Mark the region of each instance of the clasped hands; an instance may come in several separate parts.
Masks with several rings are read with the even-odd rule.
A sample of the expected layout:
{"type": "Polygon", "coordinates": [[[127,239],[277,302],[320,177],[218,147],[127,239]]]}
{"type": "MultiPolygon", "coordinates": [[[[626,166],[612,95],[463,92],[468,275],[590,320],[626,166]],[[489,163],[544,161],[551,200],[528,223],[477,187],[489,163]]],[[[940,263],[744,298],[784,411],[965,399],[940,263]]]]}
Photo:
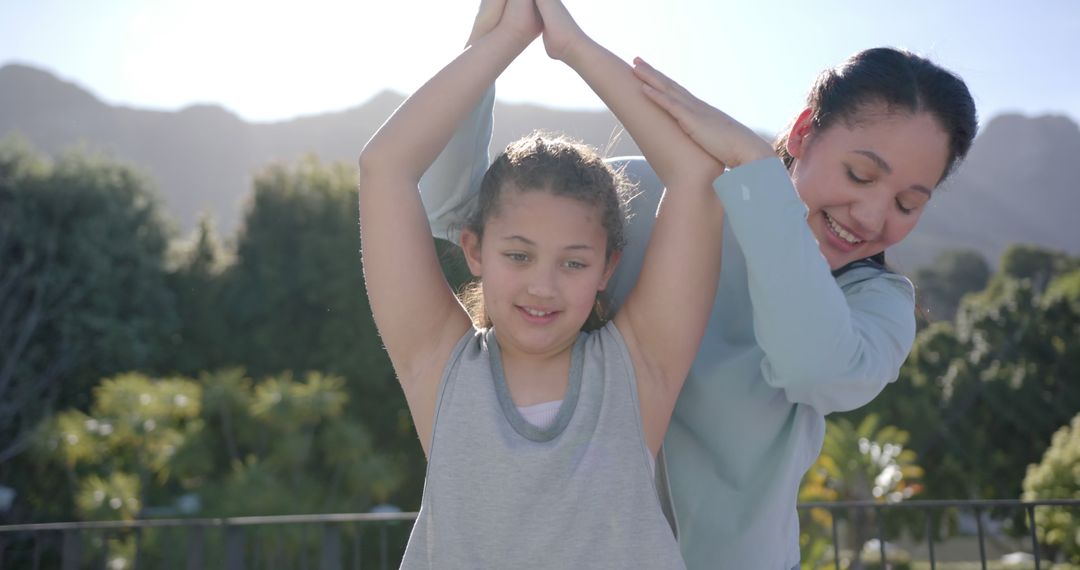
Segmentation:
{"type": "MultiPolygon", "coordinates": [[[[772,147],[752,130],[720,110],[702,101],[676,82],[640,58],[634,58],[633,73],[640,80],[643,91],[647,97],[671,116],[691,139],[718,161],[730,168],[763,158],[776,156],[772,147]]],[[[546,53],[553,59],[569,62],[578,52],[578,46],[592,41],[576,23],[561,0],[481,0],[480,5],[468,44],[503,25],[528,43],[542,34],[546,53]]]]}

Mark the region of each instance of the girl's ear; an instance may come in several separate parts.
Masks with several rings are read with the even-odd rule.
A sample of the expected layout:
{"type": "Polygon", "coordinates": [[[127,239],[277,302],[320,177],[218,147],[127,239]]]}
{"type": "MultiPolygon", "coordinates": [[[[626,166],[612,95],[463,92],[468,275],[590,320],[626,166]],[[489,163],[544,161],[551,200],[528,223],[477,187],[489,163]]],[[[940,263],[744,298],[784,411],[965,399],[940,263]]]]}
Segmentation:
{"type": "Polygon", "coordinates": [[[808,145],[808,139],[813,130],[812,115],[812,109],[806,108],[800,114],[792,125],[788,135],[786,148],[788,152],[793,158],[800,159],[804,153],[808,145]]]}
{"type": "Polygon", "coordinates": [[[461,246],[464,254],[465,259],[471,274],[475,277],[480,277],[482,272],[481,251],[481,239],[473,230],[463,229],[460,235],[461,246]]]}
{"type": "Polygon", "coordinates": [[[598,291],[602,291],[606,289],[608,282],[613,274],[621,258],[622,253],[621,249],[612,253],[609,259],[607,260],[605,269],[603,273],[602,278],[598,287],[598,291]]]}

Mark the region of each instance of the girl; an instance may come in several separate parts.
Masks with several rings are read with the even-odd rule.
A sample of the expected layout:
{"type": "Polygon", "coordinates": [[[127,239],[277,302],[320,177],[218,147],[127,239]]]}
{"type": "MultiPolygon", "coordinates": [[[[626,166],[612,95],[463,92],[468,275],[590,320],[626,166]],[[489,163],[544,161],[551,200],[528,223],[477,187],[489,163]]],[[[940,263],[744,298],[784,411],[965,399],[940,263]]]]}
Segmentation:
{"type": "MultiPolygon", "coordinates": [[[[366,146],[360,158],[360,208],[365,278],[374,318],[403,389],[429,465],[420,512],[403,559],[403,568],[601,567],[683,568],[676,542],[657,502],[650,464],[661,445],[674,403],[702,336],[718,279],[722,210],[711,185],[724,167],[697,146],[663,110],[648,101],[630,67],[596,45],[575,55],[575,67],[623,121],[670,190],[657,219],[639,282],[612,321],[590,333],[581,332],[621,255],[623,218],[614,172],[582,146],[535,136],[515,143],[493,162],[481,185],[478,206],[460,235],[468,266],[482,284],[485,327],[475,328],[442,276],[416,184],[486,88],[541,31],[541,20],[563,30],[570,21],[560,3],[523,0],[485,3],[480,14],[495,13],[494,25],[403,104],[366,146]],[[537,406],[556,409],[549,421],[529,419],[537,406]]],[[[562,49],[559,36],[544,35],[549,51],[562,49]]]]}
{"type": "MultiPolygon", "coordinates": [[[[907,237],[938,186],[968,150],[976,130],[975,106],[963,81],[929,61],[899,50],[880,48],[860,52],[836,68],[822,73],[808,96],[806,106],[780,138],[771,157],[759,161],[763,143],[724,114],[703,103],[640,60],[634,68],[647,96],[662,106],[712,157],[733,167],[716,188],[724,207],[723,268],[706,334],[676,406],[658,470],[668,478],[670,502],[682,552],[689,568],[787,570],[799,566],[798,523],[795,507],[799,480],[820,451],[826,414],[863,406],[895,379],[915,337],[914,298],[912,283],[881,265],[885,248],[907,237]]],[[[446,230],[475,192],[466,168],[487,161],[481,152],[490,136],[491,91],[425,178],[424,195],[433,227],[446,230]],[[444,157],[468,158],[451,165],[444,157]]],[[[652,215],[662,183],[643,161],[621,161],[640,190],[628,228],[630,243],[609,283],[616,305],[638,277],[643,253],[633,245],[655,229],[652,215]]],[[[577,34],[569,44],[587,44],[590,40],[577,34]]]]}

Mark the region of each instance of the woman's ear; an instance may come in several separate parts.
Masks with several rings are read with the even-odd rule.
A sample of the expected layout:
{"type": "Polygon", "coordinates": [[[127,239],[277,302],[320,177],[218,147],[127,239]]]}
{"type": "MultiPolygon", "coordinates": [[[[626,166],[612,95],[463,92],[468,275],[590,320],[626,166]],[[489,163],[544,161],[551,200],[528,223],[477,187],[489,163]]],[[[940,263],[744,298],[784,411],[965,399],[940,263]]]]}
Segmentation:
{"type": "Polygon", "coordinates": [[[788,134],[786,147],[788,152],[793,158],[800,159],[805,152],[808,145],[808,139],[813,130],[812,109],[806,108],[800,114],[792,125],[788,134]]]}
{"type": "Polygon", "coordinates": [[[463,229],[460,234],[461,247],[463,251],[465,259],[471,274],[475,277],[480,277],[482,272],[481,251],[481,239],[473,230],[463,229]]]}

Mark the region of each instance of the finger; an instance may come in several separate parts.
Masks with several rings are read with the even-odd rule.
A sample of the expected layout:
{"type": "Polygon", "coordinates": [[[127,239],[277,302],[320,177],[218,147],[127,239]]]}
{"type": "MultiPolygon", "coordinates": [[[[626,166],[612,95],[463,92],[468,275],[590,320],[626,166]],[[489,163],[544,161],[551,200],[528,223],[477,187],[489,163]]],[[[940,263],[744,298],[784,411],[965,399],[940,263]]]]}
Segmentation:
{"type": "Polygon", "coordinates": [[[506,4],[506,0],[481,0],[478,10],[477,19],[483,19],[488,20],[492,19],[496,22],[500,19],[503,11],[506,4]]]}
{"type": "Polygon", "coordinates": [[[495,28],[498,23],[502,18],[507,0],[481,0],[468,41],[466,45],[470,45],[478,39],[495,28]]]}
{"type": "Polygon", "coordinates": [[[701,104],[700,100],[677,82],[667,76],[640,58],[635,58],[635,64],[634,71],[640,78],[659,90],[678,100],[684,105],[688,107],[701,104]]]}
{"type": "Polygon", "coordinates": [[[655,89],[662,91],[666,91],[666,86],[663,81],[663,76],[654,68],[639,57],[635,57],[633,61],[633,72],[638,78],[655,89]]]}
{"type": "Polygon", "coordinates": [[[680,90],[685,91],[674,81],[639,57],[634,59],[634,71],[644,80],[655,88],[671,95],[677,94],[680,90]]]}
{"type": "Polygon", "coordinates": [[[644,83],[642,88],[646,96],[660,107],[672,117],[686,133],[692,137],[692,124],[690,112],[682,103],[668,94],[652,87],[651,85],[644,83]]]}

